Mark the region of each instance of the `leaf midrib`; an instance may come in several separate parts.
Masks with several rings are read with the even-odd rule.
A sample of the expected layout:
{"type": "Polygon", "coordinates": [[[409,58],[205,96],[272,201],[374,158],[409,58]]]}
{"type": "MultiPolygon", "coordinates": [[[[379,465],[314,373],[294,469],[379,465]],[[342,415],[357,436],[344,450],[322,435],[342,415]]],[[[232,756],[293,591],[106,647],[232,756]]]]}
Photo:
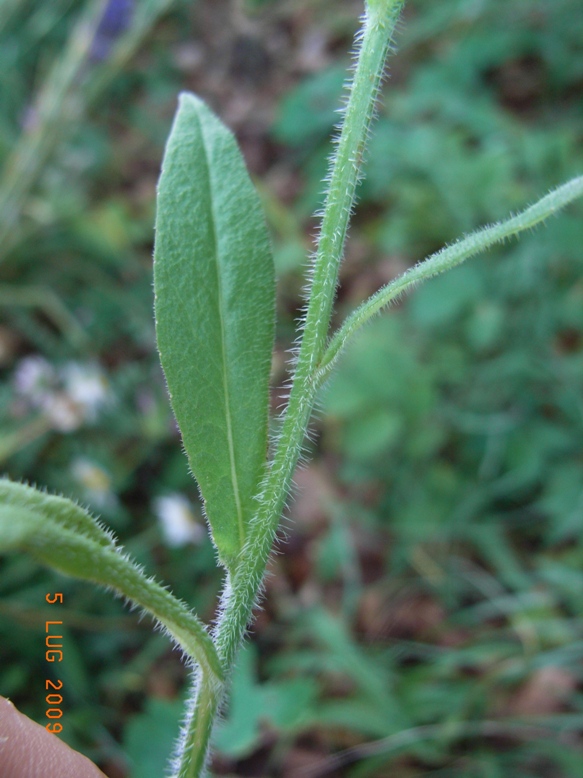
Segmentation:
{"type": "Polygon", "coordinates": [[[203,143],[204,161],[210,194],[210,203],[211,223],[218,291],[222,373],[225,410],[231,479],[235,499],[240,546],[243,546],[245,535],[243,519],[243,513],[239,488],[235,457],[227,367],[225,331],[223,316],[224,304],[222,282],[219,266],[219,260],[220,254],[217,227],[217,219],[214,206],[213,187],[211,175],[211,167],[209,163],[206,139],[202,123],[197,114],[197,118],[203,143]]]}

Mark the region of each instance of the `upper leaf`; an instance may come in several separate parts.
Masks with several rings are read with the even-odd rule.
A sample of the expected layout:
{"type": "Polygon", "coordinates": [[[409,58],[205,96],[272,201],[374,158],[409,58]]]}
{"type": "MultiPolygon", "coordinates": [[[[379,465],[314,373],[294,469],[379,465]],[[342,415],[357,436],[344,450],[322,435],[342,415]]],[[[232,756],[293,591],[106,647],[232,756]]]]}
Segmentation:
{"type": "Polygon", "coordinates": [[[158,191],[154,274],[158,347],[173,406],[191,467],[200,487],[212,533],[222,561],[229,565],[243,545],[248,524],[254,512],[254,498],[263,473],[267,450],[268,386],[274,335],[274,269],[268,236],[260,203],[233,135],[197,97],[186,93],[182,97],[166,149],[158,191]]]}

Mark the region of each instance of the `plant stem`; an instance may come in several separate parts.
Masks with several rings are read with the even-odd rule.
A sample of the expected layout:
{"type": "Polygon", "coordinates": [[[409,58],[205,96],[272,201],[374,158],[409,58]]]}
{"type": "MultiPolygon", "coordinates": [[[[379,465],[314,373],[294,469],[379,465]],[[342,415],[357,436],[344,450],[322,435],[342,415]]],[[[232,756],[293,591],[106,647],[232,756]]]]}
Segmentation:
{"type": "Polygon", "coordinates": [[[325,203],[316,255],[313,264],[309,300],[304,326],[304,333],[296,373],[298,377],[309,374],[322,355],[328,332],[337,283],[339,266],[342,259],[347,232],[366,143],[386,59],[402,0],[384,0],[383,7],[371,12],[367,7],[362,34],[355,39],[360,43],[356,68],[341,132],[337,142],[336,153],[332,156],[328,190],[325,203]]]}
{"type": "Polygon", "coordinates": [[[178,771],[175,778],[195,778],[203,774],[208,756],[210,741],[212,730],[224,692],[224,685],[204,669],[200,669],[198,674],[195,670],[194,691],[187,714],[187,719],[178,748],[178,771]]]}
{"type": "Polygon", "coordinates": [[[223,613],[216,632],[217,649],[222,666],[229,668],[243,636],[260,589],[266,565],[298,460],[317,391],[313,378],[313,369],[320,359],[328,331],[339,266],[341,260],[365,143],[390,41],[402,1],[385,2],[384,12],[365,16],[357,65],[345,114],[345,118],[333,163],[318,247],[314,263],[306,318],[289,400],[285,413],[277,446],[259,501],[258,511],[250,529],[248,540],[240,555],[235,573],[223,598],[223,613]]]}
{"type": "Polygon", "coordinates": [[[412,267],[382,288],[352,313],[332,338],[317,370],[316,379],[319,387],[325,381],[347,342],[362,326],[399,296],[410,290],[414,285],[463,263],[468,258],[477,254],[506,239],[534,227],[579,197],[583,195],[583,176],[579,176],[560,186],[517,215],[507,220],[483,228],[449,245],[412,267]]]}
{"type": "MultiPolygon", "coordinates": [[[[221,666],[231,668],[244,635],[260,591],[267,563],[301,449],[317,391],[313,376],[326,344],[338,273],[368,132],[389,46],[403,0],[384,0],[371,9],[368,5],[362,32],[359,36],[358,58],[341,132],[332,164],[318,247],[313,264],[308,306],[289,401],[285,412],[275,453],[258,499],[258,509],[232,576],[228,577],[222,599],[221,615],[215,631],[215,643],[221,666]]],[[[197,692],[192,715],[179,759],[177,778],[196,778],[204,773],[202,761],[206,752],[213,718],[222,700],[225,685],[216,683],[211,690],[202,679],[197,692]],[[192,761],[194,741],[203,754],[192,761]]]]}

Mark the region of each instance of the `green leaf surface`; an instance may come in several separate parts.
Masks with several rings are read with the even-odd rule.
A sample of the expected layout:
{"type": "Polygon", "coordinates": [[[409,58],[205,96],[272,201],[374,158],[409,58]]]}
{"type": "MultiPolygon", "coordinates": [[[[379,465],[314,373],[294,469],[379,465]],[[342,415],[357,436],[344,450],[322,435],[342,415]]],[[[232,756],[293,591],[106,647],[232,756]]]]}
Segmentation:
{"type": "Polygon", "coordinates": [[[159,778],[164,775],[168,759],[168,755],[172,750],[183,712],[183,705],[181,701],[174,701],[152,698],[148,702],[145,712],[135,716],[130,720],[124,735],[125,752],[131,765],[131,778],[159,778]]]}
{"type": "Polygon", "coordinates": [[[165,153],[159,185],[154,269],[158,347],[173,406],[192,470],[200,488],[212,533],[222,561],[229,565],[243,545],[247,526],[254,513],[254,498],[263,473],[267,447],[268,389],[274,333],[274,271],[270,245],[260,204],[233,135],[196,96],[183,93],[165,153]]]}

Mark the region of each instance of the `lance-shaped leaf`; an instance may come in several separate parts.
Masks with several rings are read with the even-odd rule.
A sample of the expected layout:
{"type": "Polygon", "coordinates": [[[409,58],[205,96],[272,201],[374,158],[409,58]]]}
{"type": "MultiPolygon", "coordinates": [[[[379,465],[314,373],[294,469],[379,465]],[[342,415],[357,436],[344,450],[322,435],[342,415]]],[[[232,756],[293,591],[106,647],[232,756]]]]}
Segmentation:
{"type": "Polygon", "coordinates": [[[260,203],[233,135],[197,97],[183,93],[164,157],[158,191],[154,274],[158,347],[171,399],[189,461],[204,501],[206,513],[221,560],[230,566],[244,541],[247,527],[255,511],[254,500],[265,466],[267,446],[268,388],[274,333],[274,269],[268,236],[260,203]]]}
{"type": "Polygon", "coordinates": [[[160,622],[190,658],[194,659],[207,671],[220,679],[223,674],[212,640],[202,622],[180,601],[167,590],[145,575],[121,550],[110,533],[106,530],[83,509],[68,499],[47,494],[27,486],[0,478],[0,552],[25,551],[38,561],[70,576],[92,581],[113,589],[146,610],[160,622]]]}

